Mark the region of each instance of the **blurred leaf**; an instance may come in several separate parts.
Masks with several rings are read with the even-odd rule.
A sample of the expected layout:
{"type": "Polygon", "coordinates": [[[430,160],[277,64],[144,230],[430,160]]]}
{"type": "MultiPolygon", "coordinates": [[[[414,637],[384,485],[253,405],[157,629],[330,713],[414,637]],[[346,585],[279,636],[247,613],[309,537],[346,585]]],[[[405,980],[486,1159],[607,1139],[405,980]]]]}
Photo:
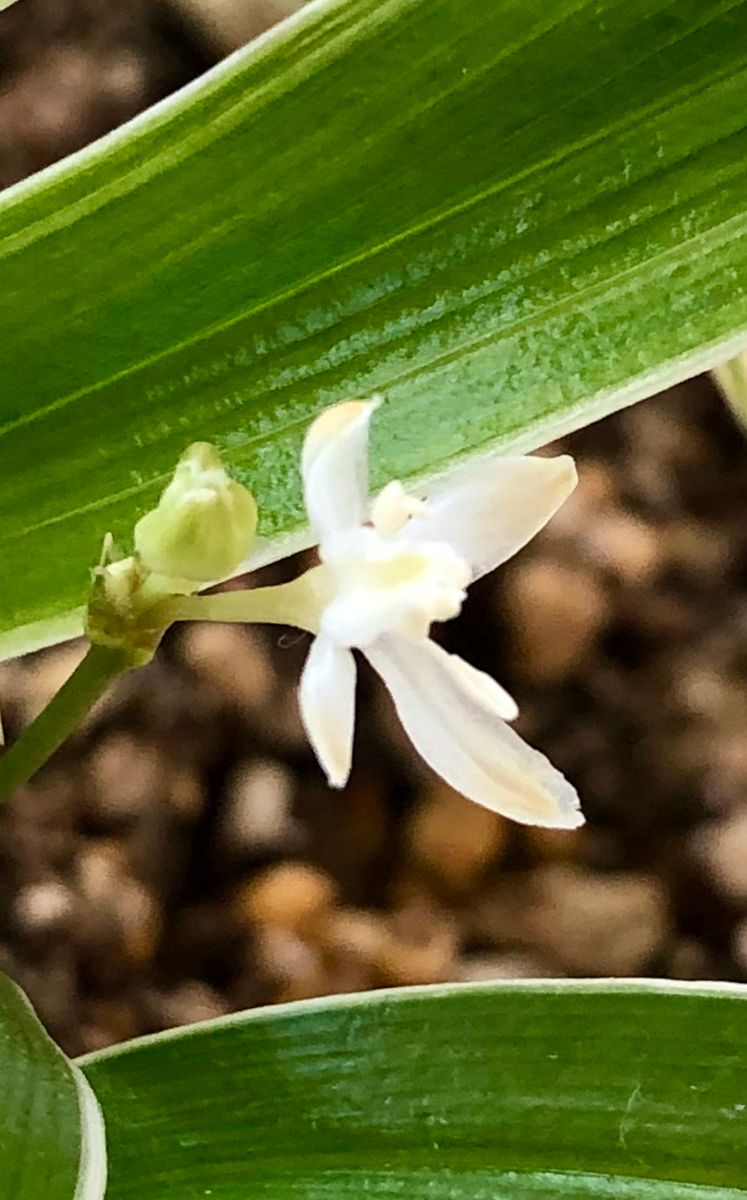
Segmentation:
{"type": "Polygon", "coordinates": [[[0,975],[0,1190],[3,1200],[100,1200],[104,1197],[106,1168],[103,1124],[97,1104],[80,1070],[70,1063],[45,1033],[19,989],[5,976],[0,975]]]}
{"type": "Polygon", "coordinates": [[[323,404],[379,389],[388,397],[374,428],[376,480],[441,471],[453,458],[497,446],[531,447],[729,357],[747,343],[747,0],[495,0],[332,0],[310,6],[182,92],[80,155],[7,192],[0,205],[2,288],[0,513],[5,561],[0,613],[0,649],[6,655],[76,631],[89,567],[108,528],[125,541],[188,441],[212,439],[258,494],[264,533],[278,539],[303,520],[296,458],[305,423],[323,404]]]}
{"type": "Polygon", "coordinates": [[[205,1196],[218,1200],[357,1200],[364,1197],[442,1200],[505,1200],[598,1197],[638,1200],[724,1200],[747,1195],[747,991],[736,987],[572,982],[413,989],[297,1004],[248,1014],[120,1047],[89,1058],[84,1067],[106,1111],[111,1153],[109,1200],[185,1200],[205,1196]]]}

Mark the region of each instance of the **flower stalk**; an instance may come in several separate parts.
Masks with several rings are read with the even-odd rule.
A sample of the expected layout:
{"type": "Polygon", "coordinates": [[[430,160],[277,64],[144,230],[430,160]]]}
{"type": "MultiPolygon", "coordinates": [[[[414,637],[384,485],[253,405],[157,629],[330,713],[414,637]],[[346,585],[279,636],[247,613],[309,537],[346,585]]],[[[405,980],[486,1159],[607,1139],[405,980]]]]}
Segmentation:
{"type": "Polygon", "coordinates": [[[313,634],[318,633],[322,614],[328,595],[326,575],[319,567],[313,567],[297,578],[286,583],[273,586],[237,590],[208,595],[175,596],[164,601],[157,610],[159,617],[171,622],[182,621],[212,621],[226,623],[256,623],[290,625],[313,634]]]}
{"type": "Polygon", "coordinates": [[[75,670],[39,715],[21,734],[0,760],[0,802],[6,802],[18,788],[27,782],[82,722],[94,704],[113,681],[133,666],[125,653],[114,647],[92,645],[75,670]]]}

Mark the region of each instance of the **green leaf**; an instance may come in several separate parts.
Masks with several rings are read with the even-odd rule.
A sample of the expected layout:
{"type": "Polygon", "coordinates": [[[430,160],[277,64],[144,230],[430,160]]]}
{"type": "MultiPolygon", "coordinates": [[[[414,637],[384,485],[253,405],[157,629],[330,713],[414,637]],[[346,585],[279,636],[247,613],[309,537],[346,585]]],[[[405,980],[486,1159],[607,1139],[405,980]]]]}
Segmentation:
{"type": "Polygon", "coordinates": [[[502,1200],[604,1197],[637,1200],[723,1200],[747,1196],[747,990],[732,986],[570,982],[411,989],[297,1004],[234,1017],[131,1044],[89,1058],[83,1066],[103,1105],[110,1137],[110,1200],[183,1200],[206,1196],[219,1200],[357,1200],[361,1196],[390,1200],[502,1200]]]}
{"type": "Polygon", "coordinates": [[[22,993],[7,977],[0,975],[0,1179],[3,1200],[102,1200],[105,1191],[106,1159],[103,1125],[98,1105],[82,1073],[61,1053],[42,1028],[22,993]]]}
{"type": "Polygon", "coordinates": [[[380,389],[386,398],[374,431],[376,480],[441,471],[453,458],[498,446],[531,447],[733,355],[747,339],[747,0],[387,0],[332,0],[316,3],[179,94],[94,147],[5,194],[0,205],[2,287],[0,520],[4,558],[0,650],[9,654],[78,630],[87,574],[107,528],[125,542],[189,441],[213,439],[259,499],[262,532],[277,540],[303,522],[296,459],[305,423],[323,404],[380,389]]]}

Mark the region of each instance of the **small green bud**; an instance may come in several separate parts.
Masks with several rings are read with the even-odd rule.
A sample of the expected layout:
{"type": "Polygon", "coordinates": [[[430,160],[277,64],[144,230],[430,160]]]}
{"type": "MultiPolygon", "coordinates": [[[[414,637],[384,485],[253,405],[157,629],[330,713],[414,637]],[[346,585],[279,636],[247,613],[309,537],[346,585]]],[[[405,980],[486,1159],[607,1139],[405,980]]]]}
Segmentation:
{"type": "Polygon", "coordinates": [[[244,486],[232,480],[223,469],[217,451],[209,443],[195,443],[181,456],[172,480],[162,494],[158,506],[139,520],[134,530],[135,549],[140,560],[148,571],[174,579],[204,584],[230,575],[247,555],[254,539],[257,520],[256,504],[252,495],[244,486]]]}

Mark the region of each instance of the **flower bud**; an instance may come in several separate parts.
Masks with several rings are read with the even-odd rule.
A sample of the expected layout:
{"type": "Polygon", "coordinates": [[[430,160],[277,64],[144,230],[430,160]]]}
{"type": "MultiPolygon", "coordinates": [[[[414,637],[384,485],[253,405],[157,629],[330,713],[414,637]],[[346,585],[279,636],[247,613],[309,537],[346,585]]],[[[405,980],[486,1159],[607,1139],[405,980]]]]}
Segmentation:
{"type": "Polygon", "coordinates": [[[256,504],[252,495],[244,486],[232,480],[223,469],[217,451],[209,443],[195,443],[183,454],[176,467],[173,478],[162,494],[157,507],[139,520],[134,530],[135,549],[143,565],[151,572],[172,578],[203,584],[228,576],[246,557],[254,538],[257,520],[256,504]]]}

